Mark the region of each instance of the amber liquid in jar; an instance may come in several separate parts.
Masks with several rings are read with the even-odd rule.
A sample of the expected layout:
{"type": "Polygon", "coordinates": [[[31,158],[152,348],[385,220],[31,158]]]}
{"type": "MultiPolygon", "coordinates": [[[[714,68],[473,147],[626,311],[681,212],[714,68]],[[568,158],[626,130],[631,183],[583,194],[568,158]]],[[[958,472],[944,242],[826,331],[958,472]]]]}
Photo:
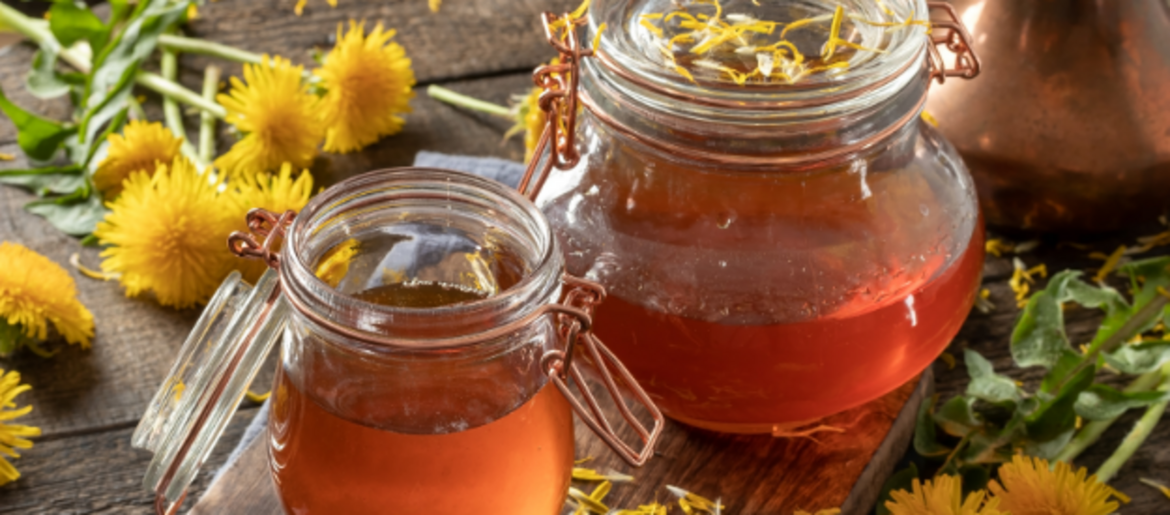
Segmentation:
{"type": "Polygon", "coordinates": [[[982,236],[973,240],[960,258],[936,277],[917,286],[911,294],[873,310],[844,318],[825,318],[796,323],[767,325],[726,325],[668,315],[610,296],[597,310],[597,332],[654,397],[659,406],[677,420],[700,427],[729,432],[766,432],[757,421],[777,421],[773,431],[782,431],[858,405],[910,380],[946,348],[972,305],[983,261],[982,236]],[[661,366],[663,352],[671,356],[671,366],[661,366]]]}
{"type": "MultiPolygon", "coordinates": [[[[286,512],[298,514],[360,514],[433,515],[437,514],[552,515],[564,505],[574,454],[572,415],[568,401],[549,383],[521,406],[482,426],[440,434],[403,434],[361,424],[380,410],[376,403],[364,402],[343,417],[331,412],[299,388],[281,368],[277,375],[269,424],[271,470],[286,512]]],[[[476,257],[453,259],[452,263],[473,263],[472,271],[462,275],[468,281],[457,285],[418,281],[384,284],[349,294],[368,302],[399,307],[432,308],[481,299],[487,295],[478,289],[487,281],[500,291],[519,281],[520,275],[506,266],[508,259],[488,259],[489,267],[475,265],[476,257]]],[[[451,406],[456,400],[449,389],[441,398],[416,397],[418,406],[451,406]]]]}

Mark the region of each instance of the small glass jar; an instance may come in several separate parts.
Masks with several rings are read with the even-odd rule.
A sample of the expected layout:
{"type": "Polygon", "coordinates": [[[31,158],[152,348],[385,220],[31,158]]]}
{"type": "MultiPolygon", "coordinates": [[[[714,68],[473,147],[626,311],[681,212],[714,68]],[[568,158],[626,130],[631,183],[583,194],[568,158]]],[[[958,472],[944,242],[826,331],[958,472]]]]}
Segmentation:
{"type": "MultiPolygon", "coordinates": [[[[566,124],[573,146],[554,145],[556,170],[543,179],[537,203],[549,218],[565,250],[568,271],[605,285],[611,297],[597,312],[598,333],[629,368],[667,416],[700,428],[739,433],[779,433],[876,399],[916,376],[946,348],[974,302],[983,260],[982,224],[970,175],[954,148],[920,116],[932,78],[976,75],[979,66],[957,21],[934,23],[933,36],[924,35],[929,6],[921,0],[769,1],[676,2],[669,0],[595,0],[587,23],[600,44],[577,62],[575,96],[584,109],[566,124]],[[774,47],[765,54],[753,43],[777,41],[786,22],[794,26],[790,42],[807,56],[825,55],[826,32],[838,6],[845,6],[840,38],[875,51],[822,60],[824,74],[774,47]],[[746,31],[719,44],[740,46],[724,63],[690,54],[679,42],[698,43],[723,37],[713,29],[701,29],[688,38],[657,33],[689,20],[692,27],[731,27],[768,20],[782,23],[746,31]],[[945,43],[960,53],[954,68],[946,68],[936,45],[945,43]]],[[[568,46],[569,39],[552,37],[553,45],[568,46]]]]}
{"type": "MultiPolygon", "coordinates": [[[[316,196],[300,214],[249,213],[249,226],[266,241],[244,234],[232,235],[236,253],[265,258],[271,267],[253,288],[232,275],[208,306],[136,432],[133,443],[156,452],[144,484],[156,494],[159,513],[177,511],[184,492],[273,343],[280,340],[280,361],[273,389],[267,439],[270,470],[282,504],[288,513],[481,513],[551,515],[564,506],[574,456],[573,411],[577,411],[632,463],[644,463],[661,428],[661,417],[649,403],[656,429],[637,428],[649,445],[639,453],[616,440],[599,410],[585,411],[567,386],[569,342],[579,342],[597,362],[615,364],[623,384],[637,395],[637,385],[590,332],[590,309],[604,294],[586,282],[563,276],[563,259],[548,222],[530,202],[499,183],[462,173],[421,168],[371,172],[345,181],[316,196]],[[284,236],[279,255],[271,249],[284,236]]],[[[586,405],[597,405],[585,389],[586,405]]]]}

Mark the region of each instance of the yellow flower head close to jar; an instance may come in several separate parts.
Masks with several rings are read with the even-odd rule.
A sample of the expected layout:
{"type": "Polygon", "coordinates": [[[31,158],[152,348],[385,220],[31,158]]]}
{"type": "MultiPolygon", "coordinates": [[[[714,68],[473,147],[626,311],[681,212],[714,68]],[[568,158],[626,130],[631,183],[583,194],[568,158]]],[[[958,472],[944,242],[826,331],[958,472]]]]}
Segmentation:
{"type": "Polygon", "coordinates": [[[17,470],[6,458],[15,458],[20,457],[16,449],[27,449],[32,447],[32,442],[26,438],[42,434],[39,428],[29,426],[10,424],[12,420],[27,414],[32,410],[32,405],[21,408],[16,407],[15,398],[20,394],[31,389],[30,386],[20,384],[20,374],[14,371],[5,372],[0,368],[0,487],[19,478],[20,474],[17,470]]]}
{"type": "Polygon", "coordinates": [[[106,206],[112,211],[98,224],[94,234],[107,249],[102,252],[102,268],[106,273],[117,274],[129,297],[148,291],[153,292],[161,305],[179,308],[190,307],[206,301],[231,269],[234,258],[228,250],[226,238],[239,224],[228,196],[217,193],[217,185],[211,183],[184,158],[178,158],[168,165],[160,165],[153,176],[141,172],[131,175],[121,196],[106,206]]]}
{"type": "Polygon", "coordinates": [[[250,64],[244,66],[244,82],[235,77],[231,79],[232,88],[229,94],[221,94],[216,97],[228,112],[226,120],[242,133],[242,137],[230,150],[215,161],[215,165],[232,177],[276,170],[286,162],[298,169],[309,167],[316,156],[324,131],[318,113],[318,98],[309,93],[308,85],[302,80],[304,67],[292,65],[288,59],[264,56],[262,64],[250,64]]]}
{"type": "MultiPolygon", "coordinates": [[[[313,179],[307,169],[294,178],[292,165],[285,163],[278,174],[266,173],[240,177],[230,183],[231,200],[233,204],[233,218],[237,231],[247,232],[246,214],[252,209],[259,208],[267,210],[279,215],[290,210],[298,212],[306,205],[312,195],[313,179]]],[[[239,259],[233,264],[241,272],[246,280],[254,284],[266,268],[266,264],[257,259],[239,259]]],[[[223,234],[224,242],[229,234],[223,234]]]]}
{"type": "Polygon", "coordinates": [[[987,492],[973,492],[963,499],[960,479],[956,476],[943,475],[923,483],[917,479],[912,481],[911,491],[899,490],[891,493],[891,500],[886,502],[886,506],[892,515],[1005,515],[998,508],[999,501],[993,499],[983,502],[987,492]]]}
{"type": "Polygon", "coordinates": [[[348,273],[350,265],[360,250],[360,243],[355,239],[350,238],[344,241],[328,251],[320,260],[315,269],[315,275],[332,288],[337,288],[348,273]]]}
{"type": "Polygon", "coordinates": [[[76,284],[67,271],[49,259],[19,244],[4,242],[0,244],[0,293],[0,356],[10,355],[21,343],[37,351],[36,342],[47,339],[49,322],[70,344],[78,344],[87,349],[94,334],[94,316],[78,301],[76,284]]]}
{"type": "Polygon", "coordinates": [[[93,176],[94,185],[106,199],[112,199],[121,193],[123,181],[134,172],[153,173],[159,163],[167,164],[180,156],[180,147],[183,141],[160,123],[132,120],[123,128],[123,134],[111,134],[108,138],[109,144],[107,157],[100,162],[93,176]]]}
{"type": "Polygon", "coordinates": [[[1005,511],[1015,515],[1107,515],[1118,511],[1119,503],[1110,499],[1117,495],[1113,489],[1097,481],[1096,476],[1088,476],[1087,469],[1082,467],[1074,472],[1068,463],[1058,461],[1053,469],[1047,460],[1017,455],[1013,457],[1012,462],[1001,466],[998,473],[999,479],[989,484],[989,489],[1005,511]]]}
{"type": "Polygon", "coordinates": [[[410,60],[401,46],[391,41],[396,34],[394,30],[384,30],[381,22],[366,36],[363,26],[351,20],[348,32],[343,35],[341,24],[337,29],[337,44],[327,56],[323,65],[313,73],[321,79],[321,86],[326,92],[322,100],[321,114],[326,131],[325,151],[344,153],[356,151],[375,142],[382,137],[400,132],[405,122],[402,115],[411,111],[409,103],[414,96],[413,87],[416,81],[410,60]]]}
{"type": "Polygon", "coordinates": [[[505,135],[505,139],[520,132],[524,132],[525,154],[525,163],[531,161],[536,147],[545,128],[547,117],[545,112],[539,107],[539,98],[544,89],[535,86],[527,95],[513,97],[515,102],[513,109],[515,124],[505,135]]]}

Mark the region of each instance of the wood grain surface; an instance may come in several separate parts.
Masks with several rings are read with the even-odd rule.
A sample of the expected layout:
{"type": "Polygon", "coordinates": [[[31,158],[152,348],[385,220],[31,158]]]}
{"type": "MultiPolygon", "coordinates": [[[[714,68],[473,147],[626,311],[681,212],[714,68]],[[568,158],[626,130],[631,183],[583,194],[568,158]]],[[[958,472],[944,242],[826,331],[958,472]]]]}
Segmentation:
{"type": "MultiPolygon", "coordinates": [[[[129,448],[128,437],[197,313],[159,308],[151,299],[127,299],[118,284],[90,280],[75,274],[83,301],[97,316],[97,335],[90,351],[52,341],[59,354],[48,360],[26,353],[0,362],[0,369],[18,369],[34,389],[18,399],[36,409],[22,421],[41,427],[46,435],[14,462],[24,475],[19,481],[0,488],[0,513],[146,513],[150,497],[138,486],[149,457],[129,448]]],[[[423,0],[366,1],[344,0],[333,10],[322,0],[310,0],[304,17],[291,13],[296,0],[222,0],[205,5],[189,33],[257,51],[277,53],[308,65],[314,47],[329,48],[338,23],[350,17],[399,29],[398,40],[411,56],[421,83],[437,83],[502,104],[531,85],[527,70],[552,55],[541,40],[534,14],[543,9],[563,9],[577,0],[445,0],[440,14],[429,13],[423,0]]],[[[523,149],[519,142],[500,143],[509,121],[469,113],[429,100],[420,88],[404,132],[357,154],[321,157],[312,168],[321,185],[371,169],[409,164],[419,149],[520,159],[523,149]]],[[[956,369],[936,362],[937,391],[945,398],[965,388],[967,377],[961,359],[963,346],[981,351],[1002,371],[1026,383],[1038,381],[1041,370],[1013,370],[1006,342],[1018,313],[1005,282],[1011,271],[1010,258],[988,258],[983,272],[997,309],[990,314],[972,313],[949,352],[960,359],[956,369]]],[[[65,266],[74,252],[90,267],[99,264],[98,248],[85,248],[21,208],[32,196],[20,190],[0,185],[0,241],[20,242],[65,266]]],[[[1140,477],[1170,482],[1170,424],[1162,423],[1141,451],[1121,470],[1113,485],[1134,498],[1122,513],[1170,513],[1170,503],[1156,491],[1137,483],[1140,477]]],[[[65,99],[43,100],[30,96],[22,87],[33,50],[25,44],[0,48],[0,86],[15,103],[45,116],[64,119],[71,109],[65,99]]],[[[1051,271],[1094,268],[1101,263],[1086,257],[1089,251],[1061,245],[1062,240],[1052,238],[1022,259],[1030,265],[1046,263],[1051,271]]],[[[1123,438],[1141,412],[1132,411],[1077,462],[1092,468],[1100,464],[1123,438]]],[[[1095,310],[1072,310],[1067,313],[1070,338],[1086,342],[1101,317],[1095,310]]],[[[0,170],[26,167],[10,121],[0,116],[0,152],[18,155],[14,162],[0,162],[0,170]]],[[[213,61],[201,56],[182,56],[182,81],[198,90],[203,67],[213,61]]],[[[1160,230],[1152,224],[1127,234],[1080,242],[1107,253],[1138,235],[1160,230]]],[[[147,115],[160,120],[157,98],[148,93],[147,115]]],[[[198,497],[207,484],[205,476],[197,482],[191,496],[198,497]]],[[[245,410],[233,427],[240,428],[252,411],[245,410]]],[[[232,141],[221,125],[221,147],[232,141]]],[[[226,65],[229,74],[238,73],[238,67],[226,65]]]]}
{"type": "MultiPolygon", "coordinates": [[[[929,370],[924,376],[867,405],[831,417],[822,423],[842,429],[843,433],[823,432],[804,438],[776,438],[768,435],[754,436],[721,435],[669,422],[651,461],[644,467],[632,470],[579,420],[575,424],[577,456],[593,458],[584,466],[603,471],[614,470],[637,477],[633,482],[616,484],[604,501],[612,508],[631,508],[656,500],[665,501],[672,498],[664,486],[678,485],[711,499],[720,498],[727,514],[768,514],[841,507],[843,515],[858,515],[868,512],[880,493],[881,487],[908,446],[919,404],[933,391],[933,378],[929,370]]],[[[268,468],[266,439],[258,437],[192,509],[192,514],[245,513],[260,515],[278,515],[282,512],[268,468]]],[[[635,432],[627,426],[619,434],[631,443],[637,442],[635,432]]],[[[615,407],[606,402],[611,421],[621,420],[615,407]]],[[[577,487],[587,492],[597,485],[578,482],[577,487]]]]}
{"type": "MultiPolygon", "coordinates": [[[[130,447],[131,427],[63,438],[39,439],[33,449],[23,453],[18,465],[24,477],[0,490],[0,514],[36,514],[75,515],[99,513],[153,515],[152,498],[141,486],[144,472],[151,459],[150,453],[130,447]]],[[[253,407],[240,410],[227,428],[223,439],[208,459],[206,466],[211,471],[222,465],[258,410],[253,407]]],[[[194,480],[193,491],[203,491],[210,482],[213,474],[202,474],[194,480]]]]}

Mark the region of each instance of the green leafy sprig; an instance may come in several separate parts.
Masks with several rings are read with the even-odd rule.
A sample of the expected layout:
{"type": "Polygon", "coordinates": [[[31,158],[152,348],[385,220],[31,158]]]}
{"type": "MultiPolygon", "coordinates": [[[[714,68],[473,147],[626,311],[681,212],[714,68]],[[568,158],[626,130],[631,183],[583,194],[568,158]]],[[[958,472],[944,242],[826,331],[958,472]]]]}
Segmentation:
{"type": "Polygon", "coordinates": [[[184,140],[183,151],[194,162],[205,168],[214,154],[214,122],[225,117],[227,111],[214,100],[219,74],[218,68],[209,67],[202,94],[189,90],[176,82],[177,52],[196,52],[242,62],[260,62],[261,56],[220,44],[176,35],[195,0],[110,0],[108,16],[104,20],[79,1],[58,0],[50,7],[48,21],[30,18],[9,6],[0,3],[0,26],[16,31],[38,46],[25,84],[29,93],[45,99],[68,95],[75,109],[70,120],[58,121],[41,117],[14,104],[0,90],[0,109],[18,129],[18,143],[34,168],[0,171],[0,182],[26,188],[41,197],[26,205],[26,210],[41,216],[68,235],[88,235],[107,212],[91,179],[105,151],[107,135],[119,131],[130,116],[141,116],[141,107],[131,94],[136,85],[162,95],[167,126],[184,140]],[[202,111],[199,147],[190,143],[183,132],[179,102],[202,111]],[[142,69],[160,46],[163,50],[159,59],[161,75],[142,69]],[[63,71],[61,64],[67,65],[72,71],[63,71]]]}
{"type": "MultiPolygon", "coordinates": [[[[1042,367],[1046,372],[1037,388],[1031,390],[996,372],[990,362],[974,350],[964,350],[970,382],[965,393],[940,404],[933,398],[921,407],[913,443],[919,455],[942,462],[939,473],[959,475],[986,483],[992,469],[1018,452],[1047,459],[1071,461],[1092,444],[1128,409],[1147,408],[1146,415],[1096,474],[1101,482],[1107,482],[1145,440],[1170,401],[1170,341],[1143,339],[1139,337],[1161,323],[1169,327],[1170,256],[1132,262],[1118,269],[1130,282],[1131,299],[1106,284],[1092,285],[1080,279],[1080,271],[1064,271],[1053,276],[1046,288],[1033,295],[1024,308],[1011,335],[1011,354],[1017,367],[1042,367]],[[1104,318],[1091,341],[1075,349],[1065,331],[1064,311],[1071,305],[1104,311],[1104,318]],[[1133,377],[1129,386],[1122,391],[1097,381],[1107,373],[1133,377]]],[[[984,485],[964,483],[969,488],[980,488],[984,485]]]]}

